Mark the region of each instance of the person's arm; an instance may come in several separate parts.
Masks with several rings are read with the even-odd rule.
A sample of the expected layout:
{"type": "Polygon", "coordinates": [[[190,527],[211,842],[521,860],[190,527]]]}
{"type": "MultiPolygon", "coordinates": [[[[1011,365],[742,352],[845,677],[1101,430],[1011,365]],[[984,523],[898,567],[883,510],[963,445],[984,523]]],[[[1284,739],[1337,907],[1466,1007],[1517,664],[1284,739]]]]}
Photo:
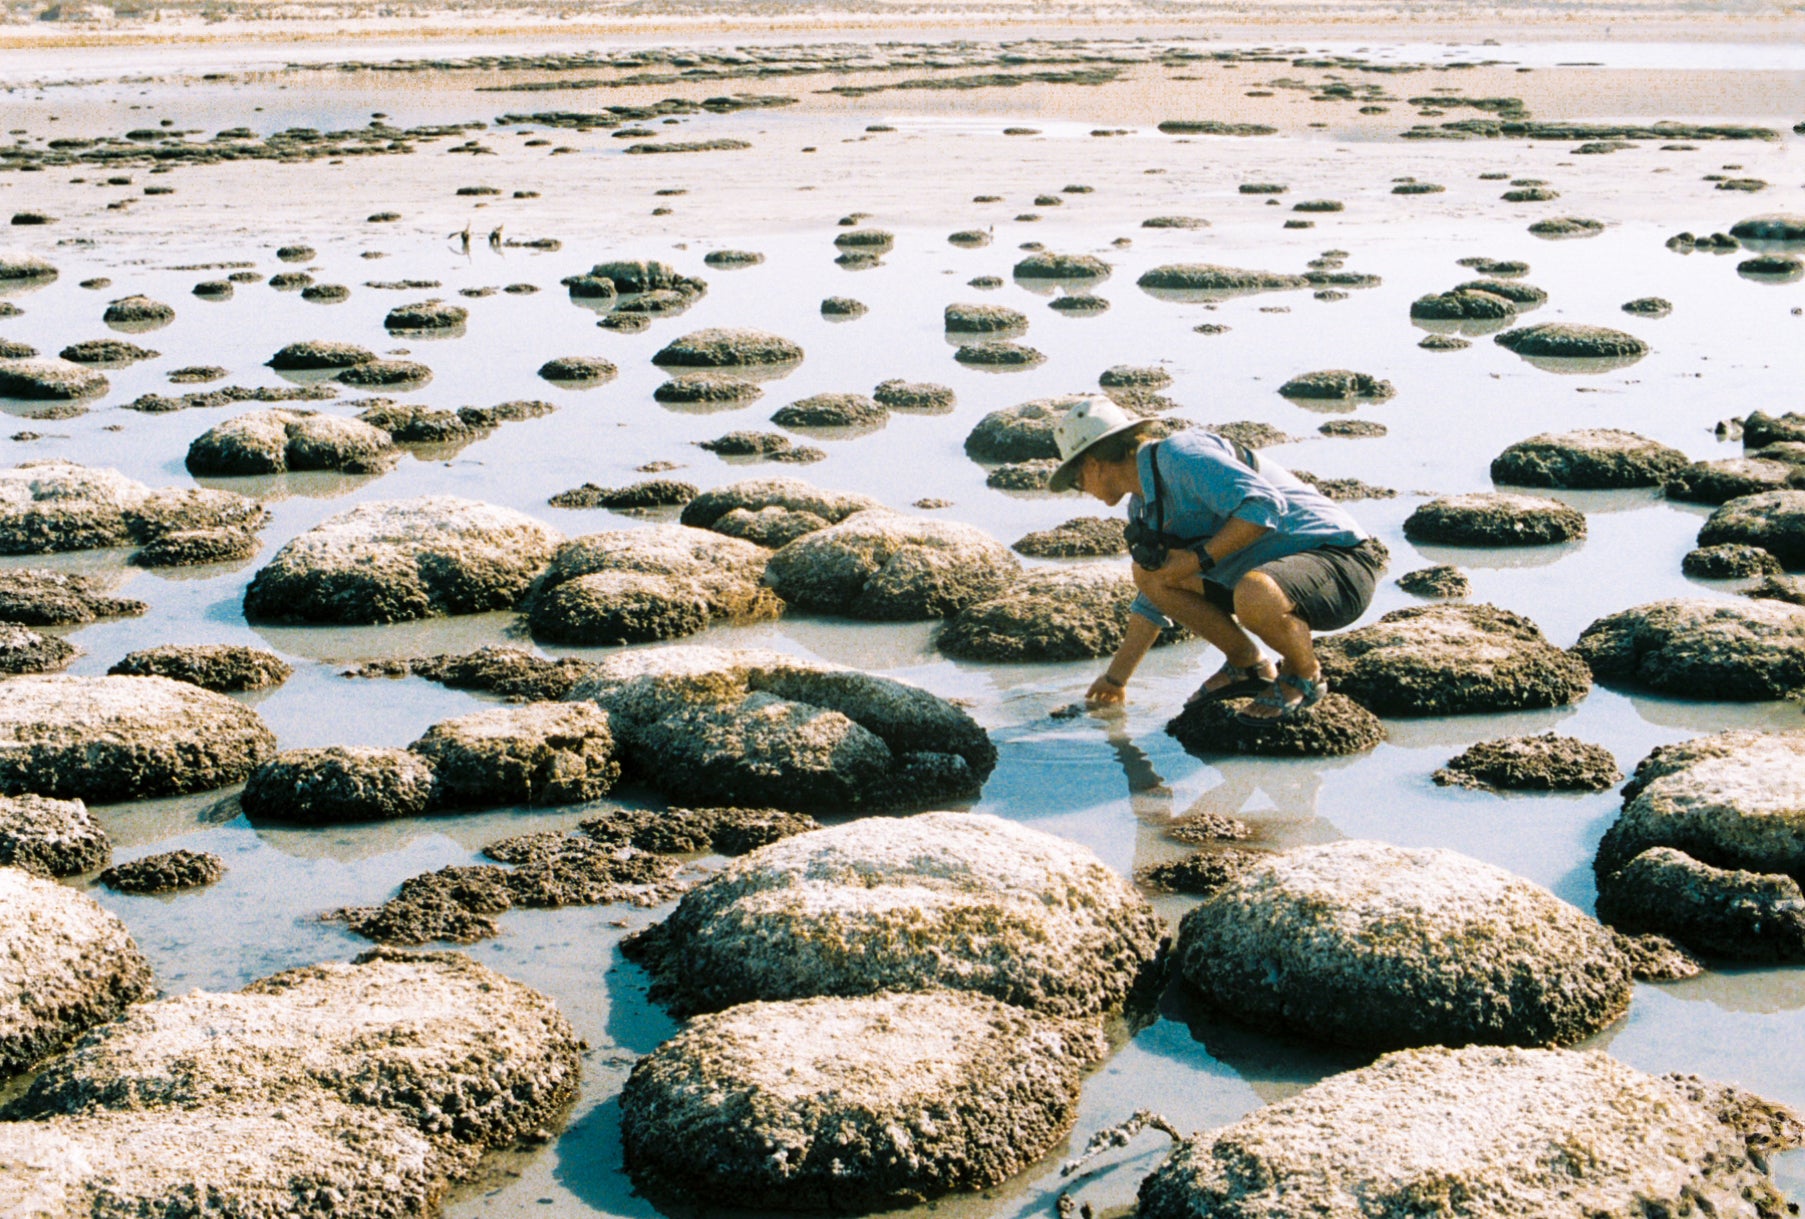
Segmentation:
{"type": "Polygon", "coordinates": [[[1103,674],[1094,680],[1086,694],[1086,701],[1095,704],[1119,704],[1125,701],[1126,687],[1137,667],[1158,638],[1161,628],[1150,619],[1138,614],[1130,614],[1123,640],[1103,674]]]}
{"type": "MultiPolygon", "coordinates": [[[[1207,553],[1213,560],[1218,562],[1258,541],[1272,531],[1272,527],[1237,516],[1230,516],[1219,531],[1204,542],[1200,549],[1207,553]]],[[[1182,554],[1186,559],[1201,565],[1199,557],[1191,552],[1175,552],[1168,560],[1168,566],[1182,554]]]]}

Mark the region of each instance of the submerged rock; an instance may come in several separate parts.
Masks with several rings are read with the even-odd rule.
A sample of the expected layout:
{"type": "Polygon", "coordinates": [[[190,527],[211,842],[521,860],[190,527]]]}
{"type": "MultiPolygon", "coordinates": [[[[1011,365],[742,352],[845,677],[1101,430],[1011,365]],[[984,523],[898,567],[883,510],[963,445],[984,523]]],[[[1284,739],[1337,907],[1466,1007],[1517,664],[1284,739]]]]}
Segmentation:
{"type": "MultiPolygon", "coordinates": [[[[579,822],[579,833],[602,845],[632,846],[640,850],[668,854],[711,852],[734,857],[787,837],[823,828],[813,817],[776,809],[716,808],[672,808],[661,810],[619,809],[579,822]]],[[[487,853],[499,858],[492,843],[487,853]]]]}
{"type": "Polygon", "coordinates": [[[780,603],[760,583],[770,551],[753,543],[679,524],[588,535],[563,544],[533,591],[528,608],[528,620],[536,638],[560,643],[605,646],[676,638],[702,630],[716,620],[776,617],[780,603]]]}
{"type": "Polygon", "coordinates": [[[53,460],[0,471],[0,554],[22,554],[91,549],[142,544],[175,530],[226,526],[255,529],[267,521],[267,512],[255,501],[232,492],[186,488],[150,488],[112,470],[53,460]]]}
{"type": "MultiPolygon", "coordinates": [[[[90,898],[70,888],[10,866],[0,869],[0,1024],[0,1076],[13,1076],[63,1047],[94,1026],[109,1021],[130,1005],[155,993],[150,968],[122,922],[90,898]]],[[[5,1184],[0,1184],[0,1200],[4,1199],[5,1184]]],[[[0,1162],[9,1162],[1,1149],[0,1162]]]]}
{"type": "Polygon", "coordinates": [[[1020,571],[1020,563],[1008,549],[973,526],[907,517],[887,512],[864,512],[790,542],[769,559],[765,579],[780,598],[796,608],[878,621],[903,621],[947,616],[1001,591],[1020,571]]]}
{"type": "Polygon", "coordinates": [[[949,1193],[977,1191],[1003,1182],[1046,1153],[1074,1125],[1082,1072],[1102,1057],[1107,1045],[1094,1024],[1031,1013],[984,996],[945,991],[745,1004],[698,1019],[636,1064],[621,1095],[622,1140],[628,1171],[649,1192],[776,1210],[864,1211],[911,1204],[949,1193]]]}
{"type": "Polygon", "coordinates": [[[1145,1219],[1195,1219],[1207,1215],[1276,1219],[1305,1215],[1401,1215],[1434,1210],[1485,1219],[1528,1213],[1548,1219],[1694,1211],[1775,1219],[1786,1211],[1784,1196],[1766,1170],[1768,1155],[1801,1142],[1800,1123],[1792,1112],[1735,1088],[1681,1076],[1651,1077],[1600,1052],[1439,1046],[1388,1054],[1368,1067],[1336,1075],[1221,1129],[1200,1134],[1180,1146],[1140,1187],[1139,1214],[1145,1219]],[[1447,1138],[1449,1114],[1459,1114],[1461,1138],[1447,1138]]]}
{"type": "Polygon", "coordinates": [[[416,816],[426,812],[435,787],[432,767],[416,754],[402,749],[358,746],[332,746],[284,751],[251,772],[239,801],[245,812],[252,820],[309,825],[321,825],[416,816]]]}
{"type": "Polygon", "coordinates": [[[1439,1043],[1568,1044],[1594,1034],[1627,1011],[1631,988],[1628,964],[1605,927],[1539,886],[1479,860],[1441,849],[1407,850],[1374,842],[1348,840],[1291,850],[1255,863],[1183,918],[1175,951],[1176,968],[1214,1007],[1245,1021],[1277,1025],[1326,1040],[1379,1049],[1439,1043]]]}
{"type": "Polygon", "coordinates": [[[1490,473],[1494,482],[1513,485],[1581,489],[1604,489],[1660,485],[1690,462],[1683,452],[1628,431],[1613,429],[1585,429],[1561,434],[1543,433],[1510,446],[1491,462],[1490,473]]]}
{"type": "Polygon", "coordinates": [[[1582,633],[1572,649],[1600,681],[1626,683],[1685,698],[1750,701],[1782,698],[1805,687],[1805,609],[1777,601],[1688,598],[1651,602],[1595,620],[1582,633]]]}
{"type": "Polygon", "coordinates": [[[1281,722],[1250,726],[1236,718],[1236,713],[1248,707],[1251,699],[1200,699],[1187,705],[1165,728],[1189,753],[1205,758],[1236,754],[1283,757],[1341,756],[1369,751],[1385,740],[1386,732],[1378,717],[1343,694],[1330,692],[1318,705],[1281,722]]]}
{"type": "Polygon", "coordinates": [[[1738,543],[1757,546],[1773,554],[1788,571],[1805,570],[1805,489],[1767,492],[1729,500],[1713,513],[1698,535],[1698,546],[1738,543]]]}
{"type": "Polygon", "coordinates": [[[1404,535],[1415,542],[1483,546],[1549,545],[1585,537],[1585,518],[1582,512],[1554,499],[1509,493],[1483,492],[1434,499],[1418,506],[1404,522],[1404,535]]]}
{"type": "Polygon", "coordinates": [[[485,710],[437,723],[407,748],[432,767],[432,805],[439,808],[582,803],[606,794],[621,774],[608,714],[587,703],[539,702],[485,710]]]}
{"type": "Polygon", "coordinates": [[[129,562],[142,567],[166,567],[189,566],[250,559],[261,550],[261,543],[255,534],[240,528],[211,528],[207,529],[177,530],[160,535],[131,556],[129,562]]]}
{"type": "Polygon", "coordinates": [[[275,752],[275,738],[255,711],[225,696],[161,677],[118,677],[22,676],[0,683],[0,791],[77,798],[100,803],[209,790],[241,781],[257,764],[275,752]]]}
{"type": "Polygon", "coordinates": [[[354,623],[378,623],[511,608],[550,559],[561,534],[517,511],[456,497],[440,496],[409,500],[368,502],[335,516],[286,543],[252,581],[243,598],[246,616],[261,620],[354,623]]]}
{"type": "Polygon", "coordinates": [[[0,621],[36,626],[86,624],[105,617],[142,615],[148,608],[142,601],[110,597],[96,577],[38,568],[9,568],[0,571],[0,621]]]}
{"type": "Polygon", "coordinates": [[[57,800],[29,794],[12,797],[0,796],[0,867],[19,868],[39,876],[62,877],[78,875],[104,866],[110,857],[111,845],[108,835],[81,800],[57,800]]]}
{"type": "Polygon", "coordinates": [[[902,820],[870,819],[783,840],[742,857],[687,894],[668,918],[630,942],[654,979],[654,994],[680,1011],[709,1011],[748,1001],[931,990],[971,991],[1052,1016],[1090,1016],[1119,1007],[1158,948],[1160,921],[1137,891],[1081,846],[990,816],[931,812],[902,820]]]}
{"type": "Polygon", "coordinates": [[[1531,620],[1490,605],[1434,604],[1388,612],[1374,625],[1319,638],[1317,653],[1333,688],[1381,715],[1449,715],[1559,706],[1578,701],[1590,690],[1591,676],[1583,662],[1549,643],[1531,620]]]}
{"type": "Polygon", "coordinates": [[[192,473],[207,475],[248,475],[324,469],[360,473],[380,473],[395,462],[396,450],[390,434],[361,421],[300,410],[284,409],[244,413],[212,428],[192,442],[184,463],[192,473]]]}
{"type": "Polygon", "coordinates": [[[131,652],[108,670],[109,675],[158,676],[186,682],[212,691],[229,692],[274,688],[292,676],[293,668],[270,652],[240,645],[210,645],[165,645],[131,652]]]}
{"type": "Polygon", "coordinates": [[[997,758],[988,736],[963,710],[917,687],[851,670],[768,653],[691,646],[621,654],[599,662],[568,696],[594,702],[610,713],[628,772],[673,799],[702,804],[843,812],[859,809],[916,808],[975,797],[997,758]]]}
{"type": "Polygon", "coordinates": [[[1452,759],[1432,775],[1439,785],[1503,791],[1600,791],[1610,788],[1623,777],[1612,754],[1601,746],[1551,733],[1534,736],[1510,737],[1479,742],[1452,759]]]}
{"type": "Polygon", "coordinates": [[[1048,662],[1105,656],[1113,653],[1123,640],[1137,593],[1133,582],[1122,570],[1091,567],[1036,569],[991,597],[970,603],[948,619],[935,644],[950,656],[993,662],[1026,661],[1048,662]]]}
{"type": "Polygon", "coordinates": [[[100,884],[119,892],[133,894],[157,894],[205,886],[217,882],[225,873],[224,861],[216,854],[179,849],[173,851],[150,855],[108,868],[97,877],[100,884]]]}

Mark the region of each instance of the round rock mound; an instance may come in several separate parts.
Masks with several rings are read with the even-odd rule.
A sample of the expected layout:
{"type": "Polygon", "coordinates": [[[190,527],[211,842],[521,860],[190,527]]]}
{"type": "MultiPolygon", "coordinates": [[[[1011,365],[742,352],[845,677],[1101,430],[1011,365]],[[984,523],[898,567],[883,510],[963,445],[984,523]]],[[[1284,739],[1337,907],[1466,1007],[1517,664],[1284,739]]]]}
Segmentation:
{"type": "Polygon", "coordinates": [[[1532,1214],[1546,1219],[1698,1211],[1765,1219],[1786,1213],[1785,1198],[1766,1170],[1767,1155],[1799,1144],[1802,1130],[1795,1114],[1734,1088],[1680,1076],[1650,1077],[1602,1053],[1472,1046],[1461,1050],[1435,1047],[1388,1054],[1366,1068],[1339,1074],[1222,1129],[1201,1134],[1183,1144],[1140,1187],[1141,1219],[1198,1219],[1221,1214],[1246,1219],[1289,1219],[1305,1215],[1395,1215],[1441,1213],[1483,1219],[1532,1214]],[[1449,1114],[1459,1114],[1460,1138],[1448,1138],[1449,1114]]]}
{"type": "Polygon", "coordinates": [[[1484,790],[1562,791],[1602,791],[1623,778],[1612,754],[1601,746],[1547,732],[1538,736],[1512,737],[1480,742],[1453,758],[1433,775],[1435,783],[1447,786],[1461,786],[1484,790]]]}
{"type": "Polygon", "coordinates": [[[12,1076],[68,1044],[87,1029],[116,1017],[126,1006],[155,993],[149,966],[121,921],[82,893],[14,867],[0,867],[0,1075],[12,1076]]]}
{"type": "Polygon", "coordinates": [[[1520,356],[1559,359],[1598,359],[1631,361],[1646,355],[1649,349],[1645,342],[1631,335],[1605,327],[1569,323],[1551,322],[1504,331],[1496,336],[1493,341],[1520,356]]]}
{"type": "Polygon", "coordinates": [[[1509,446],[1491,463],[1490,474],[1494,482],[1510,485],[1577,489],[1608,489],[1660,485],[1690,462],[1685,453],[1627,431],[1612,429],[1584,429],[1560,434],[1541,434],[1509,446]]]}
{"type": "Polygon", "coordinates": [[[1202,758],[1236,754],[1271,756],[1340,756],[1366,752],[1385,740],[1386,732],[1378,717],[1346,696],[1331,691],[1318,705],[1282,722],[1252,726],[1237,719],[1235,713],[1250,705],[1251,699],[1199,700],[1188,704],[1167,726],[1165,730],[1189,752],[1202,758]]]}
{"type": "Polygon", "coordinates": [[[943,617],[1001,592],[1020,572],[1020,562],[1008,548],[974,527],[954,522],[918,519],[885,512],[863,512],[789,543],[769,559],[765,578],[777,595],[794,608],[880,621],[901,621],[943,617]]]}
{"type": "Polygon", "coordinates": [[[633,776],[673,798],[697,804],[840,812],[862,809],[913,809],[974,798],[996,763],[995,747],[966,712],[925,691],[893,680],[771,653],[688,646],[620,654],[595,665],[567,697],[594,702],[610,713],[612,730],[633,776]]]}
{"type": "Polygon", "coordinates": [[[228,527],[256,529],[267,520],[267,512],[253,500],[231,492],[205,489],[149,488],[115,471],[55,460],[0,471],[0,554],[41,553],[145,544],[176,530],[228,527]]]}
{"type": "Polygon", "coordinates": [[[275,753],[275,737],[254,710],[223,695],[160,677],[79,677],[23,676],[0,683],[0,791],[77,798],[100,803],[209,790],[244,780],[254,766],[275,753]]]}
{"type": "Polygon", "coordinates": [[[622,1094],[622,1138],[629,1172],[654,1193],[677,1193],[737,1207],[861,1212],[910,1204],[952,1192],[981,1190],[1004,1181],[1044,1154],[1074,1124],[1081,1071],[1101,1057],[1106,1045],[1093,1024],[1034,1014],[973,993],[939,992],[746,1004],[700,1019],[637,1063],[622,1094]]]}
{"type": "Polygon", "coordinates": [[[1317,653],[1333,687],[1381,715],[1432,715],[1465,714],[1559,706],[1577,701],[1590,690],[1591,676],[1583,662],[1549,643],[1532,621],[1489,605],[1433,604],[1389,612],[1370,626],[1325,637],[1317,641],[1317,653]]]}
{"type": "Polygon", "coordinates": [[[1287,398],[1309,400],[1332,400],[1363,399],[1371,401],[1383,401],[1395,395],[1395,389],[1391,383],[1364,373],[1341,369],[1334,369],[1305,373],[1293,378],[1281,386],[1278,392],[1287,398]]]}
{"type": "Polygon", "coordinates": [[[494,708],[440,722],[408,747],[432,768],[434,807],[495,807],[512,805],[575,804],[599,798],[611,789],[621,770],[608,714],[589,703],[542,702],[494,708]]]}
{"type": "Polygon", "coordinates": [[[77,875],[103,867],[110,858],[111,842],[103,828],[80,800],[56,800],[28,794],[16,797],[0,796],[0,867],[20,868],[37,876],[60,877],[77,875]]]}
{"type": "Polygon", "coordinates": [[[1348,840],[1285,852],[1253,863],[1184,918],[1175,951],[1177,970],[1214,1006],[1235,1017],[1349,1045],[1385,1049],[1430,1044],[1566,1045],[1597,1032],[1627,1011],[1631,988],[1629,964],[1604,926],[1528,880],[1449,850],[1406,850],[1375,842],[1348,840]]]}
{"type": "Polygon", "coordinates": [[[1805,688],[1805,608],[1771,600],[1730,600],[1687,598],[1648,603],[1596,620],[1583,631],[1572,649],[1600,681],[1635,685],[1684,698],[1749,701],[1779,699],[1805,688]]]}
{"type": "Polygon", "coordinates": [[[669,918],[632,941],[654,979],[654,993],[680,1011],[711,1011],[746,1001],[933,990],[973,991],[1030,1010],[1061,1016],[1089,1016],[1119,1007],[1158,947],[1161,923],[1142,897],[1084,847],[994,817],[951,813],[929,813],[905,819],[862,821],[784,839],[742,857],[686,895],[669,918]]]}
{"type": "Polygon", "coordinates": [[[434,791],[433,767],[416,753],[394,748],[355,746],[332,746],[284,751],[250,773],[240,797],[241,808],[254,821],[314,825],[389,819],[426,813],[434,791]]]}
{"type": "Polygon", "coordinates": [[[711,328],[697,331],[673,341],[652,357],[652,362],[661,367],[720,367],[767,366],[799,363],[804,357],[803,349],[792,341],[769,333],[748,329],[711,328]]]}
{"type": "Polygon", "coordinates": [[[1585,516],[1575,508],[1550,498],[1495,492],[1481,492],[1434,499],[1417,507],[1404,522],[1404,535],[1415,542],[1476,546],[1511,546],[1559,544],[1586,536],[1585,516]]]}
{"type": "Polygon", "coordinates": [[[217,692],[234,692],[277,687],[293,675],[293,668],[270,652],[240,645],[165,645],[130,653],[108,669],[109,675],[158,676],[186,682],[217,692]]]}
{"type": "Polygon", "coordinates": [[[390,434],[361,421],[307,411],[275,410],[245,413],[212,428],[192,441],[184,463],[196,475],[251,475],[310,470],[338,470],[355,473],[378,473],[391,467],[398,453],[390,434]]]}
{"type": "Polygon", "coordinates": [[[1057,661],[1099,657],[1113,653],[1124,637],[1137,591],[1131,580],[1119,571],[1092,567],[1034,570],[993,596],[967,605],[950,618],[936,640],[937,646],[951,656],[984,661],[1057,661]]]}
{"type": "Polygon", "coordinates": [[[307,622],[378,623],[511,608],[550,559],[561,534],[517,511],[456,497],[442,496],[411,500],[368,502],[331,518],[285,544],[252,581],[244,597],[245,614],[252,619],[307,622]]]}
{"type": "Polygon", "coordinates": [[[1732,499],[1721,506],[1699,531],[1698,544],[1704,546],[1732,543],[1754,545],[1771,552],[1788,571],[1805,570],[1805,489],[1768,492],[1732,499]]]}
{"type": "Polygon", "coordinates": [[[823,490],[801,480],[777,478],[746,480],[702,493],[686,504],[680,518],[683,525],[712,531],[770,547],[780,547],[802,536],[844,520],[853,513],[882,506],[877,500],[860,494],[823,490]]]}

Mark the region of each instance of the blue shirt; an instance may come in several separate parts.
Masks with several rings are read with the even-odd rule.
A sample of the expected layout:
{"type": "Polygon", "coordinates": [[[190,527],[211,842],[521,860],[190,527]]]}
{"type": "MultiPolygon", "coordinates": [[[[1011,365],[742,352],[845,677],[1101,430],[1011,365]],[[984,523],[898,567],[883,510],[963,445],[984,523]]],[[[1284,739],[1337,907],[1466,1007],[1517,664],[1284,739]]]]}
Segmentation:
{"type": "MultiPolygon", "coordinates": [[[[1349,513],[1263,454],[1257,458],[1258,470],[1241,463],[1228,439],[1200,428],[1184,430],[1160,442],[1143,445],[1136,454],[1142,492],[1129,498],[1129,519],[1200,545],[1220,531],[1232,516],[1271,530],[1252,544],[1218,561],[1203,578],[1231,590],[1245,574],[1265,563],[1323,545],[1353,546],[1369,537],[1349,513]],[[1154,484],[1152,462],[1159,461],[1160,502],[1150,505],[1154,484]]],[[[1171,622],[1142,594],[1134,602],[1131,610],[1165,628],[1171,622]]]]}

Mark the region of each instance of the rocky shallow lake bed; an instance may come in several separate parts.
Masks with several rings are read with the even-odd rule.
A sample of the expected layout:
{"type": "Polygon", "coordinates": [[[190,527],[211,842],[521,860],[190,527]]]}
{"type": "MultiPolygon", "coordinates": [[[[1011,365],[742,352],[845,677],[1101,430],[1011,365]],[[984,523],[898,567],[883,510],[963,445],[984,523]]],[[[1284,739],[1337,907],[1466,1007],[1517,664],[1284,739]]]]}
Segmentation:
{"type": "Polygon", "coordinates": [[[1783,1213],[1805,1194],[1805,972],[1805,412],[1796,395],[1805,330],[1805,57],[1785,41],[1215,39],[1149,28],[1145,36],[872,34],[465,40],[427,55],[345,40],[180,43],[148,71],[116,49],[0,44],[13,139],[0,156],[0,806],[0,1211],[29,1215],[555,1216],[897,1210],[955,1216],[1383,1214],[1783,1213]],[[1114,711],[1076,705],[1125,628],[1134,592],[1117,522],[1091,500],[1046,491],[1065,399],[1100,392],[1163,434],[1214,427],[1340,499],[1391,553],[1370,612],[1320,646],[1332,696],[1277,729],[1238,724],[1232,702],[1183,705],[1220,657],[1173,629],[1114,711]]]}

